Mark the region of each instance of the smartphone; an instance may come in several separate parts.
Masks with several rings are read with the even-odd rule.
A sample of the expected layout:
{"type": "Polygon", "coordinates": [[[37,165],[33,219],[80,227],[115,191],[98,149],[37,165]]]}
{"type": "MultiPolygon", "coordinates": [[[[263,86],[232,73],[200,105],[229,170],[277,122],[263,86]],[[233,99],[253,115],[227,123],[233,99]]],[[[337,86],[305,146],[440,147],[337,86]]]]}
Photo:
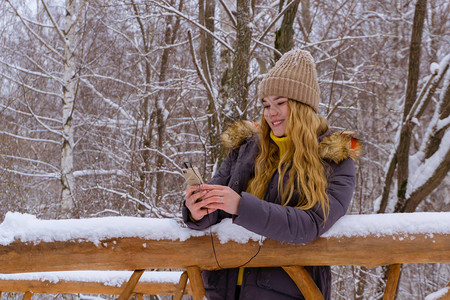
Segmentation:
{"type": "Polygon", "coordinates": [[[194,185],[200,185],[204,183],[199,171],[197,167],[192,167],[192,166],[189,162],[185,162],[184,164],[185,168],[181,170],[185,178],[187,183],[189,186],[194,185]]]}

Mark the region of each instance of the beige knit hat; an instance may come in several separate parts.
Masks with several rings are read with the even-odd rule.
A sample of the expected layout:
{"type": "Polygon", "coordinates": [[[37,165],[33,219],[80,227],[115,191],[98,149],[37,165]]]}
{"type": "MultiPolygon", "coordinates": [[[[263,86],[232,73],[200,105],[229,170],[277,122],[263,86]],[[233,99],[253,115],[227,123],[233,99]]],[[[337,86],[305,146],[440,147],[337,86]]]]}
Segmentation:
{"type": "Polygon", "coordinates": [[[259,86],[259,98],[261,101],[264,97],[271,96],[281,96],[301,102],[310,106],[317,112],[320,97],[315,64],[311,54],[307,51],[294,49],[286,53],[279,59],[275,65],[265,76],[259,86]]]}

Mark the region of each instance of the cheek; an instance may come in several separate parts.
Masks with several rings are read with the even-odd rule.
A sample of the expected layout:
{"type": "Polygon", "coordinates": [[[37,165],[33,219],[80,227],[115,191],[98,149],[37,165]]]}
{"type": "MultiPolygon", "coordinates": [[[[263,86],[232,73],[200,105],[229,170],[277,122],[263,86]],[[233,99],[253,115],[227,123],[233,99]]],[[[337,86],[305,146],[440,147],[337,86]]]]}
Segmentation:
{"type": "Polygon", "coordinates": [[[290,114],[290,110],[288,106],[286,106],[283,111],[283,113],[286,119],[288,118],[290,114]]]}

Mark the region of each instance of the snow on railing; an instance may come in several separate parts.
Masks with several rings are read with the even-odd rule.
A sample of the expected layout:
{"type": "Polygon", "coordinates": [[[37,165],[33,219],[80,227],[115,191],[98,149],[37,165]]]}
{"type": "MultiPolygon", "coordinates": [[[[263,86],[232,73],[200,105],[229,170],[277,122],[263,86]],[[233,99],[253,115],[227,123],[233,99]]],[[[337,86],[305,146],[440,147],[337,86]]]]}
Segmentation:
{"type": "MultiPolygon", "coordinates": [[[[178,220],[125,217],[114,217],[60,220],[40,220],[30,214],[8,213],[0,227],[0,273],[40,272],[86,270],[141,270],[158,268],[163,269],[186,269],[189,277],[194,298],[203,299],[204,290],[200,275],[202,269],[218,269],[212,248],[209,230],[201,231],[189,230],[178,220]]],[[[307,299],[321,299],[318,289],[305,284],[302,278],[305,274],[303,266],[320,265],[357,265],[369,267],[391,265],[391,275],[386,288],[387,300],[394,295],[401,264],[406,263],[450,263],[450,212],[431,213],[380,214],[374,215],[348,215],[343,217],[326,233],[315,241],[305,245],[283,243],[268,239],[262,240],[260,252],[246,266],[253,267],[281,266],[289,273],[307,299]]],[[[260,246],[260,236],[234,224],[228,219],[212,227],[216,257],[222,267],[229,268],[241,265],[256,253],[260,246]]]]}

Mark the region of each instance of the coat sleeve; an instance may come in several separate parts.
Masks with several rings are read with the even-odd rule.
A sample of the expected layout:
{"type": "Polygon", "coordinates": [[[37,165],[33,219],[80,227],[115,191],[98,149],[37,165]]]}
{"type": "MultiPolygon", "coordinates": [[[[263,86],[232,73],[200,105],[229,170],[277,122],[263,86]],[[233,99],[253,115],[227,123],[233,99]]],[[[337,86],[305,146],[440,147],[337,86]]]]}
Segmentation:
{"type": "Polygon", "coordinates": [[[330,162],[331,173],[328,178],[327,193],[329,201],[329,213],[324,224],[324,217],[321,207],[317,205],[311,209],[305,210],[260,200],[256,197],[248,193],[243,192],[241,200],[238,210],[238,215],[232,218],[234,223],[242,226],[251,231],[275,240],[291,243],[307,243],[313,241],[326,231],[341,217],[345,214],[349,206],[353,193],[355,185],[355,171],[353,159],[346,159],[338,165],[330,162]]]}
{"type": "MultiPolygon", "coordinates": [[[[183,201],[182,211],[183,221],[189,228],[194,229],[201,230],[206,228],[217,223],[221,220],[226,217],[232,216],[222,211],[215,211],[207,215],[197,222],[193,222],[190,217],[189,209],[185,206],[185,201],[183,201]]],[[[236,160],[238,153],[238,148],[229,154],[223,162],[218,170],[213,177],[208,183],[211,184],[224,185],[224,186],[228,185],[232,172],[233,164],[236,160]]]]}

